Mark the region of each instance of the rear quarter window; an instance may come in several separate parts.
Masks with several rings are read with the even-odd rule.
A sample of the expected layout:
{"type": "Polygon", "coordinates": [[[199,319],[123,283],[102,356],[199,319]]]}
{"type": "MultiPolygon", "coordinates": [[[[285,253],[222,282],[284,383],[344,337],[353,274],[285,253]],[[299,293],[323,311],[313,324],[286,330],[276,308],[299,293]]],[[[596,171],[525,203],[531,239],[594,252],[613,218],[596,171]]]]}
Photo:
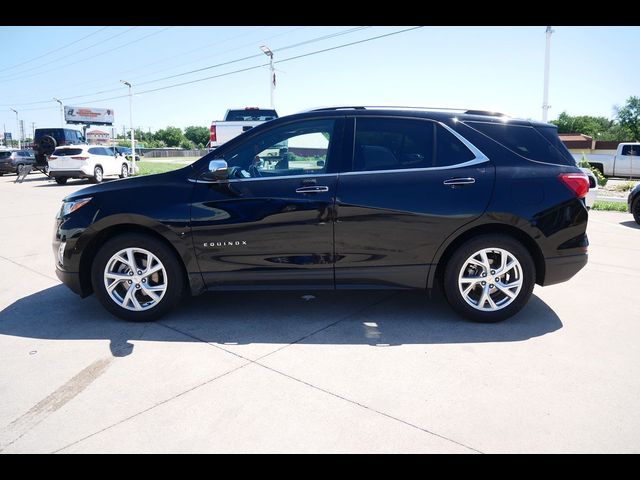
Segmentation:
{"type": "Polygon", "coordinates": [[[561,143],[553,127],[548,131],[543,127],[538,131],[535,127],[524,125],[516,125],[505,123],[495,123],[468,121],[466,125],[482,133],[509,150],[525,158],[536,161],[553,164],[575,165],[575,161],[571,155],[561,143]]]}

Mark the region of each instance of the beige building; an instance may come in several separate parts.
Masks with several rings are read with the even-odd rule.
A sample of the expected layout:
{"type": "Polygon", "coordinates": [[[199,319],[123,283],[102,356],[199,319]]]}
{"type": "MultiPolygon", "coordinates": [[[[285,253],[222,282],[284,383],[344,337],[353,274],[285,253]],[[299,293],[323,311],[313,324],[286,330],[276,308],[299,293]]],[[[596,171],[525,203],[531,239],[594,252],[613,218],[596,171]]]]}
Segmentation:
{"type": "Polygon", "coordinates": [[[86,132],[87,139],[88,144],[102,145],[107,145],[111,143],[110,133],[99,130],[91,130],[86,132]]]}

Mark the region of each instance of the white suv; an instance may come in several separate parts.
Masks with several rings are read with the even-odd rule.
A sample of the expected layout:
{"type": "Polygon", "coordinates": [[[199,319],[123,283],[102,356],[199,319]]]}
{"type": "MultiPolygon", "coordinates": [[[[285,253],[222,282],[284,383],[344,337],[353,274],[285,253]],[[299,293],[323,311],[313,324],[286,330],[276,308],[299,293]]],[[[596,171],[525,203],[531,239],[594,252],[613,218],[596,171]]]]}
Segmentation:
{"type": "Polygon", "coordinates": [[[49,175],[54,178],[59,185],[64,185],[69,178],[89,178],[95,183],[101,183],[105,176],[118,176],[122,178],[128,177],[131,170],[130,162],[121,156],[116,156],[113,148],[93,145],[68,145],[57,148],[49,158],[49,175]]]}

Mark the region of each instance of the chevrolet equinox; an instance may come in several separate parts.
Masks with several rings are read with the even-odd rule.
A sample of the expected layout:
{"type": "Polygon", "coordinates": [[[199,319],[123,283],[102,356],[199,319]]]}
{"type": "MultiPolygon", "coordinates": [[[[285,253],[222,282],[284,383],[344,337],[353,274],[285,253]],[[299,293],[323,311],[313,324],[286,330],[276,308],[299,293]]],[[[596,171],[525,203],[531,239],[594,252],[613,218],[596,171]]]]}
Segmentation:
{"type": "Polygon", "coordinates": [[[83,298],[94,292],[108,312],[130,321],[154,320],[173,308],[184,295],[196,295],[205,291],[279,289],[431,289],[439,282],[452,309],[475,322],[495,322],[512,316],[526,304],[536,283],[544,286],[566,281],[587,264],[587,211],[584,201],[590,183],[559,139],[555,126],[479,111],[378,107],[340,107],[314,110],[269,121],[234,138],[191,165],[168,173],[119,180],[82,189],[66,197],[57,216],[53,246],[58,278],[83,298]]]}

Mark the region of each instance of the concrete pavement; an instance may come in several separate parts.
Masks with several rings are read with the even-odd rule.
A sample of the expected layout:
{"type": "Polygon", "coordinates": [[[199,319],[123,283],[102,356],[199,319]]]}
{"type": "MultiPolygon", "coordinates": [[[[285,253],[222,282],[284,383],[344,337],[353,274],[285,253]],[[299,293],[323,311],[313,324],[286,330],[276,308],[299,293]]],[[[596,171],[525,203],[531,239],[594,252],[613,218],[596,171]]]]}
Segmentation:
{"type": "Polygon", "coordinates": [[[586,268],[568,283],[544,288],[537,287],[528,306],[518,316],[494,326],[469,323],[456,317],[437,293],[431,300],[420,292],[270,292],[209,294],[190,300],[157,324],[130,324],[111,317],[93,297],[82,300],[56,281],[50,241],[54,216],[64,195],[88,184],[76,180],[60,187],[32,174],[24,184],[13,185],[14,176],[0,177],[0,381],[0,452],[5,453],[48,452],[427,452],[475,453],[518,452],[640,452],[640,348],[640,315],[635,287],[640,279],[640,230],[628,213],[592,212],[589,217],[590,261],[586,268]]]}

